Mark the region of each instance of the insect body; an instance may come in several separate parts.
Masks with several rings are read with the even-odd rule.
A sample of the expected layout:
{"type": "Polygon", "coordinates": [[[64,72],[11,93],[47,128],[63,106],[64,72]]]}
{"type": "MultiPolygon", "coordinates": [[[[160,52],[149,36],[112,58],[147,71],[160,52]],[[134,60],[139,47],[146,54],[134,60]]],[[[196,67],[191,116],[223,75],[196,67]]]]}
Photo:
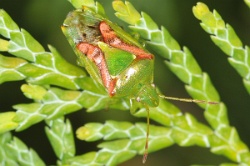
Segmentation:
{"type": "MultiPolygon", "coordinates": [[[[91,77],[102,85],[106,90],[110,97],[128,97],[130,100],[132,110],[134,106],[134,101],[138,101],[144,105],[149,113],[149,107],[156,107],[159,103],[159,97],[153,83],[154,55],[145,50],[142,45],[135,40],[118,26],[112,23],[108,20],[93,12],[89,9],[85,8],[84,10],[76,10],[69,13],[62,27],[62,29],[69,42],[74,49],[78,57],[80,64],[85,67],[91,77]]],[[[149,127],[148,125],[144,157],[142,162],[145,162],[147,157],[149,127]]],[[[147,120],[149,126],[149,114],[147,120]]]]}
{"type": "Polygon", "coordinates": [[[153,82],[154,55],[153,55],[146,50],[128,34],[118,26],[103,18],[90,10],[86,9],[84,10],[76,10],[68,14],[63,26],[62,29],[76,53],[80,62],[86,69],[94,80],[100,83],[107,91],[110,97],[127,97],[133,100],[139,101],[145,105],[151,107],[156,107],[159,103],[159,97],[155,89],[153,82]]]}

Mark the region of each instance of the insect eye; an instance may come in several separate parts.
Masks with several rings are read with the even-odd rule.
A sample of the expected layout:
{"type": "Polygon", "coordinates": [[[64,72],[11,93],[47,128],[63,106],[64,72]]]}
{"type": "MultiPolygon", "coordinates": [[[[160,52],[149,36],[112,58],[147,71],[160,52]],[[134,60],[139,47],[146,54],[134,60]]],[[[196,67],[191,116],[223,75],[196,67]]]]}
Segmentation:
{"type": "Polygon", "coordinates": [[[83,33],[82,36],[84,38],[88,35],[85,33],[83,33]]]}

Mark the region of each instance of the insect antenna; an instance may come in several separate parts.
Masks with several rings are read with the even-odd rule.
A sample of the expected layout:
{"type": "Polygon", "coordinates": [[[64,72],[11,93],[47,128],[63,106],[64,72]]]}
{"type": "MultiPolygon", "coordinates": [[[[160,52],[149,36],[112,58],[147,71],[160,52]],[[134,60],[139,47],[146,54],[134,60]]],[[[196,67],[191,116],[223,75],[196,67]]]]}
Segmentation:
{"type": "Polygon", "coordinates": [[[142,164],[146,163],[147,158],[148,154],[148,146],[149,134],[149,130],[150,120],[149,116],[150,118],[149,113],[149,109],[146,105],[145,107],[147,112],[147,128],[146,135],[145,150],[143,156],[142,162],[144,163],[142,164]]]}
{"type": "Polygon", "coordinates": [[[159,97],[170,100],[174,100],[178,101],[187,102],[199,103],[212,104],[219,104],[219,102],[212,101],[200,100],[188,98],[182,98],[172,97],[161,95],[159,95],[159,97]]]}

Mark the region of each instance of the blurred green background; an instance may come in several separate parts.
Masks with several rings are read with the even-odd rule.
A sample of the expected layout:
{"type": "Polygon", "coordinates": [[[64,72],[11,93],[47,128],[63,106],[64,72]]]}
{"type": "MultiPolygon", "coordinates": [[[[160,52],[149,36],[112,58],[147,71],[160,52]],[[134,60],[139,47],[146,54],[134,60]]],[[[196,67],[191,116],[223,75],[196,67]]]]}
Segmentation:
{"type": "MultiPolygon", "coordinates": [[[[227,61],[227,56],[218,48],[213,44],[209,37],[201,28],[198,20],[192,15],[192,7],[199,1],[191,0],[130,0],[138,10],[146,12],[160,25],[165,26],[181,46],[187,46],[191,51],[203,70],[209,74],[213,83],[220,94],[222,101],[227,105],[229,117],[232,126],[236,127],[242,140],[250,147],[250,101],[249,95],[243,86],[242,79],[230,65],[227,61]]],[[[69,11],[73,10],[71,4],[65,0],[0,0],[0,7],[7,11],[17,24],[29,32],[48,50],[47,44],[50,44],[57,48],[64,58],[73,64],[76,64],[76,58],[73,52],[62,33],[60,27],[64,19],[69,11]]],[[[207,149],[196,147],[187,147],[183,148],[176,145],[166,149],[150,154],[146,165],[160,166],[161,165],[182,166],[194,164],[210,164],[217,165],[222,162],[228,162],[226,158],[212,154],[207,149]]],[[[202,0],[208,5],[210,9],[216,9],[221,15],[226,22],[232,25],[238,35],[244,44],[250,44],[250,9],[244,4],[243,0],[202,0]]],[[[13,131],[13,134],[19,137],[30,147],[35,149],[46,163],[50,165],[56,163],[56,158],[48,141],[44,133],[44,123],[40,123],[22,132],[17,133],[13,131]]],[[[172,74],[164,64],[162,57],[156,56],[155,83],[165,95],[179,97],[189,97],[185,91],[183,84],[172,74]]],[[[99,111],[94,113],[88,114],[83,111],[71,114],[66,117],[70,119],[75,130],[86,122],[99,121],[103,122],[108,119],[119,120],[123,121],[128,120],[134,122],[139,121],[146,122],[145,119],[136,119],[128,112],[107,110],[109,111],[99,111]]],[[[12,105],[20,103],[27,103],[32,102],[23,96],[20,90],[20,85],[25,82],[22,81],[18,82],[10,82],[0,85],[0,111],[8,111],[13,110],[12,105]]],[[[203,111],[194,104],[177,102],[172,102],[184,111],[190,112],[198,118],[202,122],[206,123],[203,117],[203,111]]],[[[97,150],[96,143],[87,143],[76,140],[77,148],[77,154],[81,154],[88,151],[97,150]]],[[[125,27],[126,26],[116,19],[113,14],[114,12],[111,6],[112,0],[99,0],[106,10],[111,20],[120,24],[125,27]]],[[[120,165],[142,165],[141,161],[142,157],[138,155],[136,158],[120,165]]]]}

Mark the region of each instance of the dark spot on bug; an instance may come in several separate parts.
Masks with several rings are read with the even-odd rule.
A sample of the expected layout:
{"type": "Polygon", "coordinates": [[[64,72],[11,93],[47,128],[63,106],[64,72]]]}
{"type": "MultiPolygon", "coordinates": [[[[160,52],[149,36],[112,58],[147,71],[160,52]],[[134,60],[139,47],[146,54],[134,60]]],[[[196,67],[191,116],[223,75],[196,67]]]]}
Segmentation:
{"type": "Polygon", "coordinates": [[[96,29],[98,27],[94,26],[88,25],[88,28],[92,29],[96,29]]]}
{"type": "Polygon", "coordinates": [[[83,33],[82,36],[84,38],[88,35],[85,33],[83,33]]]}

